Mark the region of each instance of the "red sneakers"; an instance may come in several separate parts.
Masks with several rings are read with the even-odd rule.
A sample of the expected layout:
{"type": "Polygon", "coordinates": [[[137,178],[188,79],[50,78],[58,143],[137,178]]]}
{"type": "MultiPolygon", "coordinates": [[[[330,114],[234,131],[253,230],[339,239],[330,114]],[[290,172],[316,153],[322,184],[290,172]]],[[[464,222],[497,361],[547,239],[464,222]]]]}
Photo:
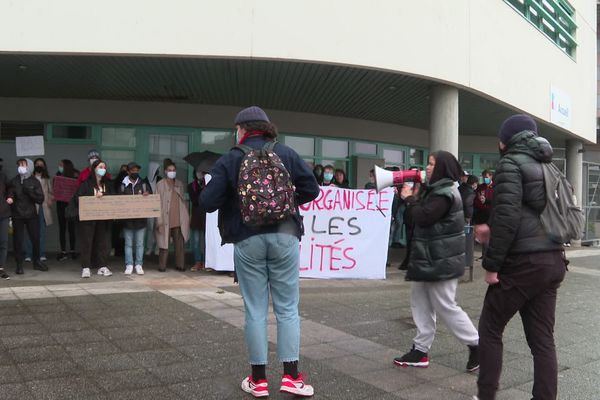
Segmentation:
{"type": "Polygon", "coordinates": [[[293,379],[290,375],[283,375],[280,388],[280,391],[296,395],[298,396],[309,397],[313,396],[314,390],[312,386],[304,383],[304,378],[302,374],[299,374],[297,379],[293,379]]]}
{"type": "Polygon", "coordinates": [[[249,393],[256,398],[267,397],[269,396],[268,387],[268,380],[260,380],[256,382],[253,381],[251,376],[245,378],[242,382],[241,387],[245,392],[249,393]]]}

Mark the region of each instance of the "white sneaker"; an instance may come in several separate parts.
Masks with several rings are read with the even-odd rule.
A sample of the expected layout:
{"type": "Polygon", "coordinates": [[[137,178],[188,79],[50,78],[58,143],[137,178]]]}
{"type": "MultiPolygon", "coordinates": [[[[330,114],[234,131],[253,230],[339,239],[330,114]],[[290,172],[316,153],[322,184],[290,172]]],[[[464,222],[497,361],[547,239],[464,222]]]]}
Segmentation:
{"type": "Polygon", "coordinates": [[[144,275],[144,271],[141,265],[136,265],[135,268],[136,274],[140,275],[144,275]]]}
{"type": "Polygon", "coordinates": [[[32,260],[32,258],[30,257],[26,257],[25,260],[25,262],[31,262],[32,260]]]}
{"type": "Polygon", "coordinates": [[[89,278],[91,277],[91,273],[90,268],[83,268],[81,277],[84,278],[89,278]]]}
{"type": "Polygon", "coordinates": [[[131,275],[133,271],[133,265],[127,265],[124,273],[126,275],[131,275]]]}
{"type": "Polygon", "coordinates": [[[102,267],[98,270],[97,274],[103,276],[107,277],[112,275],[112,272],[106,267],[102,267]]]}

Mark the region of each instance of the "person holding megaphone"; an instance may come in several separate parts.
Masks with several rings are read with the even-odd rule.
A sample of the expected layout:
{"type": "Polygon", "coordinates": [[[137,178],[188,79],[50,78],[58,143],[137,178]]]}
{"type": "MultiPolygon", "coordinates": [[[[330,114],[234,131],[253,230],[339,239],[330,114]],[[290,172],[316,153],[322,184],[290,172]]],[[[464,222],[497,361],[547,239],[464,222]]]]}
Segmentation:
{"type": "Polygon", "coordinates": [[[429,361],[428,354],[434,339],[436,328],[436,317],[439,316],[458,340],[469,348],[469,354],[466,370],[472,372],[479,368],[478,349],[479,335],[468,315],[458,306],[455,299],[458,280],[465,272],[465,244],[463,207],[457,183],[463,172],[459,162],[451,153],[444,151],[433,152],[429,157],[427,168],[427,184],[423,186],[418,199],[413,193],[414,185],[403,183],[407,178],[414,182],[419,180],[415,178],[417,171],[398,171],[393,173],[393,184],[403,184],[399,194],[408,207],[406,212],[414,226],[406,276],[406,280],[412,281],[411,296],[411,306],[413,319],[417,329],[411,350],[402,356],[394,359],[395,364],[401,366],[428,367],[429,361]]]}

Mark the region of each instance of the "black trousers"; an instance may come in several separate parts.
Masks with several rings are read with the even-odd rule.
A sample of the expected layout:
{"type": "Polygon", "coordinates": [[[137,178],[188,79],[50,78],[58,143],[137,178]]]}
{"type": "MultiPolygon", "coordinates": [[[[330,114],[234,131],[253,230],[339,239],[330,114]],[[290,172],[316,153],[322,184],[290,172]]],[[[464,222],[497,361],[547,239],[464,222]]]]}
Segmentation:
{"type": "Polygon", "coordinates": [[[506,325],[516,313],[520,313],[527,342],[533,355],[534,373],[533,400],[554,400],[557,395],[557,362],[554,338],[554,330],[557,290],[566,273],[566,262],[562,251],[516,255],[508,257],[499,276],[500,283],[489,287],[486,294],[479,324],[480,341],[479,346],[480,368],[478,380],[478,396],[480,400],[491,400],[495,399],[501,373],[503,347],[502,336],[506,325]]]}
{"type": "Polygon", "coordinates": [[[75,251],[75,221],[66,219],[65,212],[68,203],[59,201],[56,202],[58,220],[59,226],[59,235],[61,250],[62,252],[66,252],[66,235],[68,229],[69,241],[69,245],[70,251],[75,251]]]}
{"type": "Polygon", "coordinates": [[[24,260],[23,247],[25,230],[27,230],[28,235],[32,244],[32,261],[35,263],[39,262],[40,254],[40,240],[39,219],[37,215],[34,217],[25,219],[19,218],[12,218],[13,226],[13,242],[15,254],[15,258],[18,266],[22,265],[24,260]]]}
{"type": "Polygon", "coordinates": [[[110,221],[80,221],[78,225],[80,249],[81,255],[81,268],[97,268],[107,266],[111,233],[110,226],[110,221]]]}

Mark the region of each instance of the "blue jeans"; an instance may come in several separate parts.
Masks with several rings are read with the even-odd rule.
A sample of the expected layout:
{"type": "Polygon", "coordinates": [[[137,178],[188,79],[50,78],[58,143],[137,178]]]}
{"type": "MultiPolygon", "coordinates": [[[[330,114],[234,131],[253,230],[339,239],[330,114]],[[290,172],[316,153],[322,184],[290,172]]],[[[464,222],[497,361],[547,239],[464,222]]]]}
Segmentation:
{"type": "Polygon", "coordinates": [[[130,229],[124,228],[123,231],[125,243],[124,247],[125,261],[126,266],[129,265],[143,265],[144,247],[144,241],[146,228],[134,229],[130,229]],[[133,252],[134,242],[135,244],[135,264],[134,261],[133,252]]]}
{"type": "Polygon", "coordinates": [[[204,263],[205,259],[205,232],[201,230],[192,230],[191,233],[192,247],[194,258],[194,263],[204,263]]]}
{"type": "MultiPolygon", "coordinates": [[[[46,224],[44,214],[44,210],[41,204],[38,211],[39,230],[40,250],[40,257],[46,257],[45,246],[45,242],[46,224]]],[[[25,256],[32,259],[32,245],[28,234],[25,239],[25,244],[24,248],[25,250],[25,256]]]]}
{"type": "Polygon", "coordinates": [[[268,341],[267,330],[269,295],[270,290],[273,302],[273,308],[277,321],[277,351],[280,362],[290,362],[299,360],[300,324],[298,311],[299,299],[299,241],[295,236],[281,233],[267,233],[253,236],[234,245],[234,262],[245,307],[245,336],[251,365],[266,365],[268,358],[268,341]]]}

